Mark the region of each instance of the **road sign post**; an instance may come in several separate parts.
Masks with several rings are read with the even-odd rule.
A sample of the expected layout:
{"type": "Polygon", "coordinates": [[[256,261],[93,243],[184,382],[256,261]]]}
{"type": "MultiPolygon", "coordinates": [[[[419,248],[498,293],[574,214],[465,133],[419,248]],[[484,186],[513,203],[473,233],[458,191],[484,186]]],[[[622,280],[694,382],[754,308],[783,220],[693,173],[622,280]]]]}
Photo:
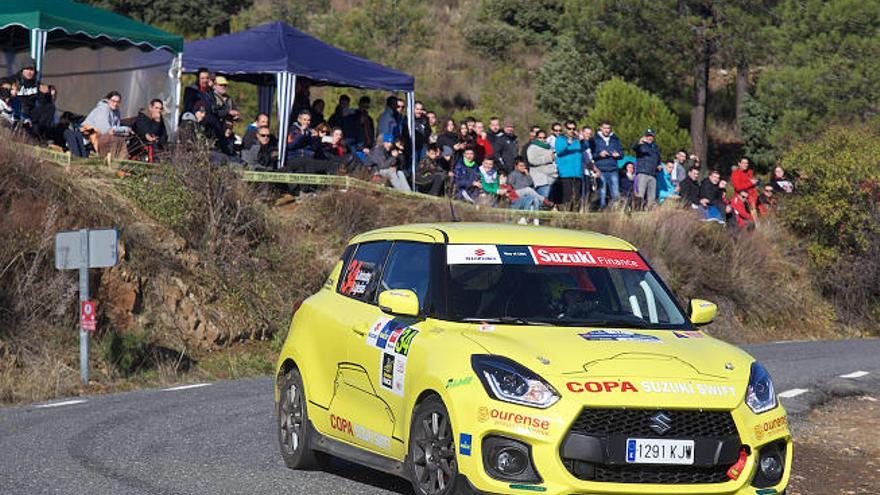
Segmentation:
{"type": "Polygon", "coordinates": [[[94,331],[95,315],[95,307],[93,302],[89,300],[89,268],[99,268],[116,266],[118,259],[118,232],[114,229],[91,230],[83,229],[76,231],[55,233],[55,264],[57,270],[79,269],[80,317],[80,372],[83,383],[88,386],[89,372],[88,362],[89,346],[89,332],[94,331]]]}

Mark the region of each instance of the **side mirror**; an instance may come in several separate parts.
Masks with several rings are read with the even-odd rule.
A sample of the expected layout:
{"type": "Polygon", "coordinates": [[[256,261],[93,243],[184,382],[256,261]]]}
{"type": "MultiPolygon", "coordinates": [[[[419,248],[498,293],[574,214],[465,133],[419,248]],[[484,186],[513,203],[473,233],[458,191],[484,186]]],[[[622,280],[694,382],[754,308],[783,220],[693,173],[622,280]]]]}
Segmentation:
{"type": "Polygon", "coordinates": [[[412,290],[404,289],[393,289],[380,292],[378,300],[378,305],[383,312],[393,315],[404,316],[419,316],[419,302],[418,297],[412,290]]]}
{"type": "Polygon", "coordinates": [[[692,323],[697,326],[702,326],[711,323],[715,318],[718,310],[717,305],[709,301],[698,299],[692,299],[689,304],[689,316],[692,323]]]}

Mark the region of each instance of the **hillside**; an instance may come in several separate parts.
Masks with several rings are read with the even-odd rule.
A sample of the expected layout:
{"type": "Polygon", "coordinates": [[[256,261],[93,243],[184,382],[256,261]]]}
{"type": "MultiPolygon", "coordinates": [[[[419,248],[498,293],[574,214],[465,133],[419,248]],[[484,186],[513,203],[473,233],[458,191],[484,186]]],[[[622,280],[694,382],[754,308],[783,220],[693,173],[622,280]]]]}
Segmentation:
{"type": "MultiPolygon", "coordinates": [[[[93,339],[91,392],[138,386],[269,373],[293,311],[304,298],[318,289],[350,236],[364,230],[408,222],[450,220],[450,205],[370,191],[328,189],[276,207],[273,186],[244,184],[230,171],[191,164],[194,157],[177,156],[178,165],[159,174],[130,173],[123,178],[105,166],[74,166],[67,169],[34,157],[3,140],[0,150],[0,305],[7,324],[0,329],[0,403],[31,401],[83,392],[78,377],[76,320],[77,284],[75,272],[56,272],[53,267],[53,236],[58,230],[115,226],[120,229],[121,261],[116,268],[92,271],[91,284],[98,306],[98,330],[93,339]]],[[[763,223],[755,233],[739,235],[695,220],[689,212],[668,208],[632,218],[621,213],[558,217],[543,224],[615,234],[638,245],[681,298],[702,297],[718,302],[722,315],[708,331],[732,343],[858,336],[860,329],[839,324],[835,308],[818,294],[816,277],[804,260],[803,244],[772,220],[763,223]]],[[[499,221],[502,217],[495,213],[459,207],[458,216],[467,221],[499,221]]]]}

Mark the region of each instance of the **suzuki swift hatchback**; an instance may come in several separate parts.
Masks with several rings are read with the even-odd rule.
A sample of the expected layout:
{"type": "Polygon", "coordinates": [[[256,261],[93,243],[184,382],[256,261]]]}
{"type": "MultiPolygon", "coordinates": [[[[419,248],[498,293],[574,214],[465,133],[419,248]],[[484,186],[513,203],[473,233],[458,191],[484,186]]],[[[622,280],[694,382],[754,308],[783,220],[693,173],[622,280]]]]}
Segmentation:
{"type": "Polygon", "coordinates": [[[792,445],[785,412],[777,400],[769,373],[744,351],[715,339],[698,328],[715,318],[716,305],[693,299],[684,309],[634,246],[610,236],[557,229],[487,224],[454,223],[397,226],[368,232],[353,238],[321,290],[298,308],[278,361],[276,397],[281,453],[289,468],[306,468],[331,455],[410,479],[417,495],[542,492],[550,494],[712,494],[759,495],[783,493],[791,471],[792,445]]]}

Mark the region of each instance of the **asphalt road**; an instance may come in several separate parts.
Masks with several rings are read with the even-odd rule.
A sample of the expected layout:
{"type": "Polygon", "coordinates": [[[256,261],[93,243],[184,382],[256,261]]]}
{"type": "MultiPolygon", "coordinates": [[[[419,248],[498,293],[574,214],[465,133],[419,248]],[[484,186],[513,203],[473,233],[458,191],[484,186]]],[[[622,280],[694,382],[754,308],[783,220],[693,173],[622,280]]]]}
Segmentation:
{"type": "MultiPolygon", "coordinates": [[[[336,460],[327,471],[296,472],[286,469],[278,453],[270,378],[215,383],[189,388],[147,390],[103,396],[86,397],[0,409],[0,495],[61,494],[249,494],[306,494],[361,495],[411,492],[404,480],[336,460]]],[[[773,372],[778,393],[804,390],[785,399],[786,406],[796,409],[828,393],[829,382],[840,390],[862,387],[880,387],[880,340],[766,344],[746,347],[773,372]]]]}

